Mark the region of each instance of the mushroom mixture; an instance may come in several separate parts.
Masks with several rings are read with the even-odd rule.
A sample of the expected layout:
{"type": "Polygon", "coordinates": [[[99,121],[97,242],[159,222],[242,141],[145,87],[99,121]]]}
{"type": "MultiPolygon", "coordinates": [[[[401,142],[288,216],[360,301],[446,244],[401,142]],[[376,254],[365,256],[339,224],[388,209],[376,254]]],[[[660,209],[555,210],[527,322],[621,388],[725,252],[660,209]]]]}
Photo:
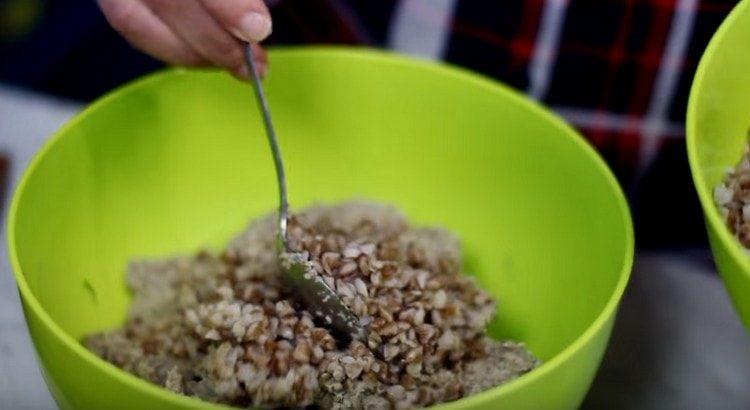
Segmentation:
{"type": "Polygon", "coordinates": [[[135,375],[182,394],[236,406],[289,407],[314,406],[327,409],[383,409],[421,407],[464,397],[499,385],[534,369],[540,363],[518,342],[493,340],[484,334],[497,309],[495,301],[461,270],[461,253],[457,237],[440,228],[411,227],[404,216],[392,207],[366,202],[350,202],[309,207],[290,219],[289,247],[306,255],[316,270],[360,320],[369,333],[368,341],[339,343],[325,327],[287,295],[280,281],[278,256],[275,247],[275,214],[255,221],[219,255],[202,252],[194,256],[132,263],[126,278],[134,299],[124,327],[86,337],[84,344],[102,358],[135,375]]]}

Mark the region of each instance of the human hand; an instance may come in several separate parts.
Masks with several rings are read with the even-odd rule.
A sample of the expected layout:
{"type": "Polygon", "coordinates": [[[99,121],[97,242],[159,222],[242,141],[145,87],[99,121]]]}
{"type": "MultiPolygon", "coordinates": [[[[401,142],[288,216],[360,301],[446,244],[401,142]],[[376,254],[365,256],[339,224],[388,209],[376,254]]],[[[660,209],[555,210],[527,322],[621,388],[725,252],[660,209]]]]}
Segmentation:
{"type": "Polygon", "coordinates": [[[98,0],[101,9],[110,24],[136,48],[168,64],[186,66],[216,66],[226,69],[238,78],[247,79],[249,73],[244,57],[245,42],[251,43],[260,74],[264,75],[268,66],[267,53],[257,44],[271,34],[272,24],[269,11],[262,0],[98,0]]]}

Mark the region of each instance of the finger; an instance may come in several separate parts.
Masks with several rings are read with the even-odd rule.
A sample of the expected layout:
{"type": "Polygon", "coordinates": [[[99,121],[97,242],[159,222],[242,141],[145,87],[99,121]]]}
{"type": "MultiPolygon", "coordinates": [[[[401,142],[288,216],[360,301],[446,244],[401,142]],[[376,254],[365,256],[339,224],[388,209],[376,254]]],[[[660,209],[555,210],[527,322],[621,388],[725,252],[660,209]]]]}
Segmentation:
{"type": "Polygon", "coordinates": [[[169,64],[191,66],[206,65],[207,61],[203,58],[177,35],[147,7],[141,2],[137,0],[99,0],[99,5],[110,25],[132,44],[136,48],[169,64]]]}
{"type": "MultiPolygon", "coordinates": [[[[262,78],[265,77],[268,70],[268,60],[266,52],[262,47],[257,44],[251,44],[251,49],[253,53],[254,57],[255,66],[259,76],[262,78]]],[[[235,72],[231,73],[239,79],[246,80],[250,79],[249,70],[249,64],[245,64],[235,72]]]]}
{"type": "Polygon", "coordinates": [[[268,68],[268,61],[267,54],[263,47],[257,44],[251,44],[251,48],[254,56],[254,60],[256,64],[256,68],[260,77],[263,78],[267,74],[268,68]]]}
{"type": "Polygon", "coordinates": [[[199,0],[203,6],[215,20],[227,30],[232,33],[238,38],[247,42],[261,42],[271,34],[272,28],[272,22],[270,14],[265,4],[262,0],[199,0]]]}
{"type": "Polygon", "coordinates": [[[197,0],[145,0],[146,3],[156,15],[162,19],[174,32],[202,56],[216,66],[222,67],[236,74],[240,73],[245,64],[243,56],[243,46],[240,41],[227,32],[203,7],[197,0]]]}

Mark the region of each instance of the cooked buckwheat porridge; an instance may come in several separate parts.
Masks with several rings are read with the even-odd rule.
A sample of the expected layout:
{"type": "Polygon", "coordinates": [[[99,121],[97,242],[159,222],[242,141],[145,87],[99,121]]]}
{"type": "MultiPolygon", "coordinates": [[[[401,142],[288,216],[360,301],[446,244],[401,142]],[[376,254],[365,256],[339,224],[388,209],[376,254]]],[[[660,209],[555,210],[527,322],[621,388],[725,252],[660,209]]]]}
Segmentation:
{"type": "Polygon", "coordinates": [[[715,188],[714,195],[715,200],[724,218],[729,229],[746,248],[750,248],[750,146],[746,146],[742,159],[737,166],[728,171],[722,183],[715,188]]]}
{"type": "Polygon", "coordinates": [[[312,206],[290,220],[289,247],[308,256],[315,269],[359,318],[369,335],[368,340],[338,343],[331,333],[286,295],[281,283],[275,243],[276,222],[274,214],[255,221],[218,256],[205,252],[193,256],[131,263],[126,282],[133,292],[133,303],[124,327],[85,338],[86,346],[106,360],[131,373],[179,393],[211,401],[246,407],[318,407],[328,409],[383,409],[420,407],[464,397],[499,385],[530,371],[540,364],[519,342],[494,340],[485,335],[486,326],[496,313],[496,302],[469,277],[461,273],[461,254],[457,237],[440,228],[411,227],[403,215],[392,207],[366,202],[351,202],[330,206],[312,206]]]}

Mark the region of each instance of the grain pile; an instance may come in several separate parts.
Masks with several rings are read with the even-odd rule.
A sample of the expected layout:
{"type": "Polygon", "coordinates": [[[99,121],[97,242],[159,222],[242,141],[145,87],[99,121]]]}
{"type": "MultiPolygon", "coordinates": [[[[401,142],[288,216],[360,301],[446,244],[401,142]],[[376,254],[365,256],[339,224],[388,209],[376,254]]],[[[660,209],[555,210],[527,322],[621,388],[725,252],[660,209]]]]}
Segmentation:
{"type": "Polygon", "coordinates": [[[520,343],[495,341],[483,335],[496,310],[495,301],[462,272],[458,239],[443,229],[410,227],[404,217],[391,207],[362,202],[350,202],[338,205],[310,207],[291,220],[289,234],[290,247],[306,253],[316,270],[358,317],[370,335],[366,343],[355,341],[342,345],[306,311],[289,299],[281,285],[274,237],[275,219],[271,216],[256,221],[219,256],[203,253],[190,257],[132,263],[127,279],[135,298],[125,327],[86,338],[85,344],[98,355],[129,372],[180,393],[239,406],[316,406],[335,409],[381,409],[418,407],[456,399],[491,388],[533,369],[539,363],[520,343]]]}
{"type": "Polygon", "coordinates": [[[743,157],[739,164],[734,168],[728,171],[722,183],[715,188],[714,197],[730,231],[737,237],[744,247],[750,248],[750,147],[746,147],[743,157]]]}

